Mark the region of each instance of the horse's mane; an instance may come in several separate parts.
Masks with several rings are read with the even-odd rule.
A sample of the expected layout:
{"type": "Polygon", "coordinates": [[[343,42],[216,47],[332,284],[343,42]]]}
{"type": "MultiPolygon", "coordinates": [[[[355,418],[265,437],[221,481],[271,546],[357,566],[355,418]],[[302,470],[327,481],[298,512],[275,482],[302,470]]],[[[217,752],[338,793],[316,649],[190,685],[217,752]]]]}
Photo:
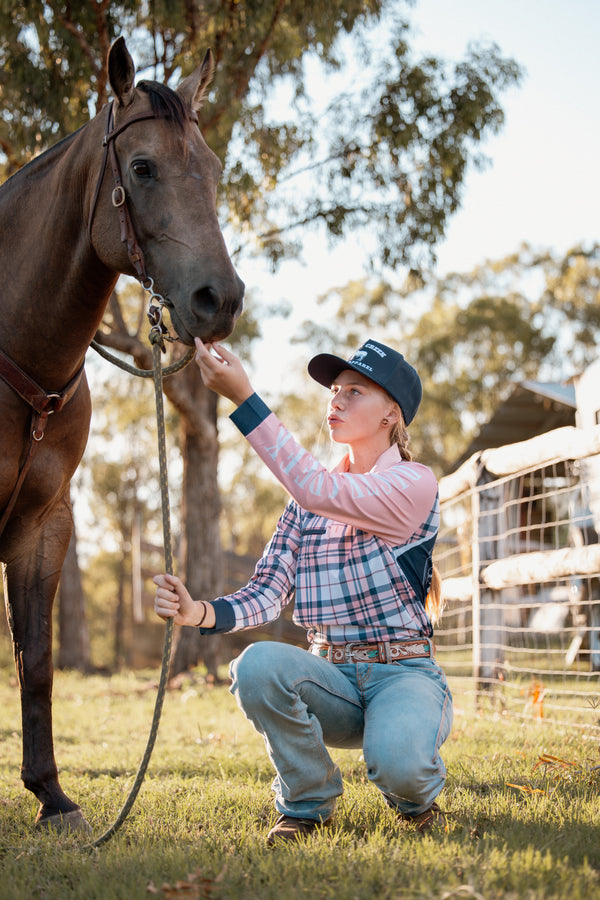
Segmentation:
{"type": "Polygon", "coordinates": [[[190,110],[180,96],[168,86],[152,81],[143,80],[136,84],[136,87],[148,95],[153,115],[157,118],[165,119],[173,122],[182,129],[191,119],[190,110]]]}

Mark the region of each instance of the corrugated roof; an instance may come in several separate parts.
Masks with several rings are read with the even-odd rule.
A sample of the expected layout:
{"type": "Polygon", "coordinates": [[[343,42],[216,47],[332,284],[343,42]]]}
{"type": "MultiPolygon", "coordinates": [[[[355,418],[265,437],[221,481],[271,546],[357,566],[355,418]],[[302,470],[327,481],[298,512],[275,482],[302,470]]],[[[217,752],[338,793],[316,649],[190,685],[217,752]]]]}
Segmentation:
{"type": "Polygon", "coordinates": [[[572,408],[576,408],[576,398],[575,387],[573,383],[561,383],[545,382],[525,381],[520,383],[520,386],[532,392],[556,401],[572,408]]]}

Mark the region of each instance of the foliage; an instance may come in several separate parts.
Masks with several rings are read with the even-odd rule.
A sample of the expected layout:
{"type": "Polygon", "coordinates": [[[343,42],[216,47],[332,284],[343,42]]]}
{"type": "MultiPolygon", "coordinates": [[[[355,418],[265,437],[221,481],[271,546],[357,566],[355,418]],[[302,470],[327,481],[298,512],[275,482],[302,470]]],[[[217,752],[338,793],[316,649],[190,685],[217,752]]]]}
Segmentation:
{"type": "Polygon", "coordinates": [[[575,246],[561,258],[548,251],[544,256],[545,288],[536,305],[535,312],[538,317],[547,318],[550,310],[554,313],[557,356],[563,361],[567,360],[574,368],[582,369],[597,358],[600,329],[600,244],[594,243],[587,246],[575,246]]]}
{"type": "MultiPolygon", "coordinates": [[[[162,546],[160,509],[161,503],[157,451],[156,418],[152,380],[133,377],[100,361],[95,355],[89,365],[94,373],[94,400],[97,407],[92,421],[92,438],[85,453],[85,461],[76,476],[75,508],[78,519],[83,525],[77,548],[85,570],[83,578],[86,600],[86,611],[91,633],[91,656],[93,665],[107,667],[121,664],[127,657],[128,622],[132,615],[133,551],[134,531],[141,531],[144,539],[143,547],[154,544],[162,546]],[[89,502],[81,509],[80,500],[84,495],[89,502]]],[[[169,490],[175,507],[180,491],[180,480],[176,477],[181,468],[176,442],[169,440],[171,475],[169,490]]],[[[148,554],[147,550],[140,560],[142,566],[148,554]]],[[[173,414],[167,418],[172,425],[173,414]]]]}
{"type": "Polygon", "coordinates": [[[285,236],[310,223],[320,223],[333,238],[364,227],[377,239],[374,253],[384,265],[421,262],[444,233],[448,219],[460,204],[461,188],[469,163],[481,164],[480,144],[503,124],[499,95],[520,80],[520,69],[513,60],[503,58],[495,45],[470,48],[465,59],[451,65],[437,58],[414,59],[406,15],[410,0],[313,0],[301,3],[282,0],[211,0],[201,3],[196,0],[117,0],[76,5],[55,0],[32,0],[15,11],[11,3],[0,4],[0,146],[7,159],[7,174],[88,119],[108,99],[104,62],[110,42],[120,33],[127,34],[142,73],[174,81],[197,65],[207,45],[213,48],[217,66],[212,94],[202,113],[201,126],[209,144],[226,163],[223,196],[228,219],[247,252],[252,241],[275,262],[295,248],[285,236]],[[335,71],[347,73],[342,88],[325,104],[319,86],[335,71]]]}
{"type": "MultiPolygon", "coordinates": [[[[262,741],[240,713],[226,687],[209,689],[197,671],[166,697],[156,746],[142,790],[121,831],[101,849],[90,854],[79,838],[34,833],[35,802],[19,783],[20,742],[18,732],[6,727],[0,771],[0,868],[3,900],[22,900],[43,896],[49,900],[145,900],[153,896],[163,898],[224,897],[241,900],[318,897],[338,900],[484,897],[488,900],[588,900],[600,896],[597,795],[598,791],[597,748],[577,736],[531,720],[525,728],[501,716],[481,715],[471,709],[467,696],[461,697],[454,729],[443,750],[449,777],[439,802],[450,814],[447,828],[420,838],[408,825],[397,823],[368,781],[360,751],[333,751],[346,783],[333,828],[311,839],[308,845],[267,851],[263,839],[275,817],[270,790],[272,772],[262,741]]],[[[55,698],[55,726],[62,776],[71,793],[81,800],[96,837],[113,822],[126,797],[144,749],[154,702],[156,672],[101,678],[59,673],[55,698]]],[[[18,722],[18,691],[6,670],[0,671],[0,702],[10,721],[18,722]]]]}

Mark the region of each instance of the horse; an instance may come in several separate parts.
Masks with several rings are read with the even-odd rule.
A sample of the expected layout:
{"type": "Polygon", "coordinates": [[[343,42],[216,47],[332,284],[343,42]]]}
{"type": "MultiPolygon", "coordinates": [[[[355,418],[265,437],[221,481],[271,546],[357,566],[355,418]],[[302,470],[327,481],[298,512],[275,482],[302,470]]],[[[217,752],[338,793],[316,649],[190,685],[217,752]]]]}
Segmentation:
{"type": "Polygon", "coordinates": [[[135,82],[135,67],[122,36],[113,43],[108,54],[108,76],[114,99],[84,126],[24,166],[0,187],[0,264],[4,274],[0,297],[2,328],[0,335],[0,552],[6,605],[21,696],[23,753],[21,779],[40,802],[35,825],[67,830],[91,830],[78,803],[68,797],[60,786],[54,752],[51,709],[53,673],[51,639],[52,605],[72,530],[69,484],[87,444],[92,402],[83,363],[120,273],[136,277],[168,306],[172,325],[183,344],[193,346],[195,336],[210,342],[230,335],[243,304],[244,286],[230,260],[216,215],[216,189],[222,166],[199,132],[197,113],[214,68],[210,50],[200,65],[174,89],[154,81],[135,82]]]}

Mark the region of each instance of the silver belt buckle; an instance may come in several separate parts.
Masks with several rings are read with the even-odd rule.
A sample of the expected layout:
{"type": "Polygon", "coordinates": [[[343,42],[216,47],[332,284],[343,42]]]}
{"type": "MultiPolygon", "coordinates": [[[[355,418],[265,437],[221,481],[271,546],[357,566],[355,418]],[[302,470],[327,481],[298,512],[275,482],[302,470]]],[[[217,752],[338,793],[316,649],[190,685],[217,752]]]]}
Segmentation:
{"type": "Polygon", "coordinates": [[[352,655],[354,651],[354,647],[356,646],[356,642],[350,642],[345,644],[344,651],[344,658],[347,663],[352,663],[352,655]]]}

